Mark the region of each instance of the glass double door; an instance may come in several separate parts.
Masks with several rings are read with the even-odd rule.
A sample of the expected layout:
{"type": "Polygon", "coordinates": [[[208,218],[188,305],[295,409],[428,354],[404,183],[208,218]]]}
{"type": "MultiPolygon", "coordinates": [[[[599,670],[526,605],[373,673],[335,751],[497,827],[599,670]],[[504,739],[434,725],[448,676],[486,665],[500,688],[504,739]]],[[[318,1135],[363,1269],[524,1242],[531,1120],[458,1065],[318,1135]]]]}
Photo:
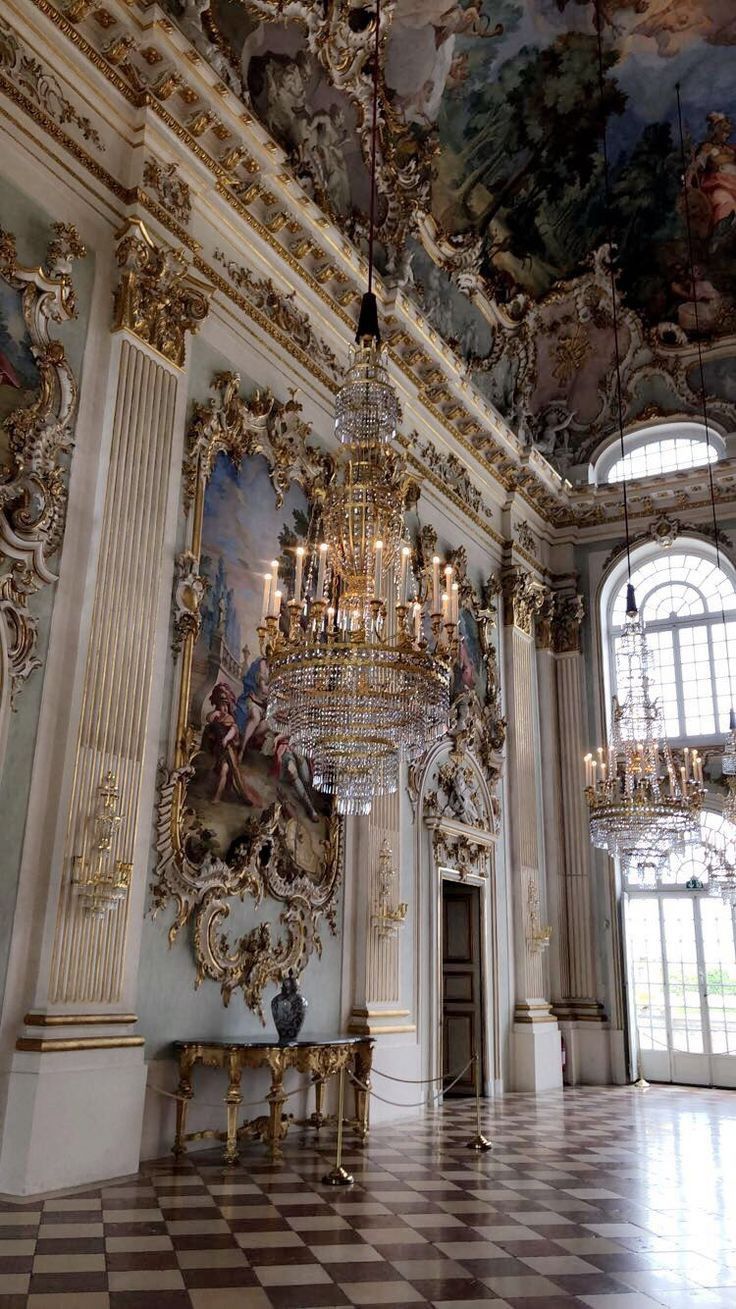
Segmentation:
{"type": "Polygon", "coordinates": [[[625,902],[625,918],[630,1010],[638,1043],[641,1076],[653,1081],[736,1087],[736,919],[732,908],[700,891],[673,890],[629,892],[625,902]]]}

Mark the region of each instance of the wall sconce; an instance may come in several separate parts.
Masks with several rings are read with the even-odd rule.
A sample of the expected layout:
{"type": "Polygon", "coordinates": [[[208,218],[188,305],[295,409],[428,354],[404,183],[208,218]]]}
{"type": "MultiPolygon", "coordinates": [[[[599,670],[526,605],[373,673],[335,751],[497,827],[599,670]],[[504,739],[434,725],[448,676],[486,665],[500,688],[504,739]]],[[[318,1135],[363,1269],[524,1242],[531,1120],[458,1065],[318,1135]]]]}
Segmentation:
{"type": "Polygon", "coordinates": [[[536,879],[530,878],[528,892],[528,922],[529,926],[528,943],[531,953],[540,953],[546,950],[550,943],[552,932],[551,926],[540,924],[539,891],[536,879]]]}
{"type": "Polygon", "coordinates": [[[95,832],[92,856],[74,855],[72,859],[72,884],[82,903],[85,913],[98,917],[104,916],[128,895],[133,865],[131,861],[112,860],[111,852],[117,831],[124,815],[118,808],[119,794],[115,774],[109,770],[99,787],[97,809],[91,821],[95,832]]]}
{"type": "Polygon", "coordinates": [[[408,905],[404,902],[394,903],[396,872],[393,866],[392,851],[388,841],[384,840],[379,854],[377,880],[377,893],[372,921],[374,927],[381,937],[391,937],[396,935],[398,928],[404,923],[408,910],[408,905]]]}

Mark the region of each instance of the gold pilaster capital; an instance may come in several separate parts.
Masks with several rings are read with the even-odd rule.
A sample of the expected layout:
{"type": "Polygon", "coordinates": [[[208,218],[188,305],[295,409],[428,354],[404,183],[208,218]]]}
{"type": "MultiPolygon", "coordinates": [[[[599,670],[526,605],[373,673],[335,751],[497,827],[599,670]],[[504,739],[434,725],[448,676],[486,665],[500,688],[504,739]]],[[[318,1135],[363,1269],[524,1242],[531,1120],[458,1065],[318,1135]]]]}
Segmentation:
{"type": "Polygon", "coordinates": [[[122,274],[114,295],[113,330],[127,330],[179,368],[184,366],[187,333],[195,333],[209,312],[209,300],[212,288],[193,274],[188,254],[183,249],[157,243],[139,217],[131,216],[117,235],[116,259],[122,274]]]}
{"type": "Polygon", "coordinates": [[[501,574],[501,591],[503,598],[504,622],[506,626],[513,626],[528,635],[533,634],[536,619],[543,609],[550,593],[549,589],[529,572],[517,567],[510,567],[501,574]]]}

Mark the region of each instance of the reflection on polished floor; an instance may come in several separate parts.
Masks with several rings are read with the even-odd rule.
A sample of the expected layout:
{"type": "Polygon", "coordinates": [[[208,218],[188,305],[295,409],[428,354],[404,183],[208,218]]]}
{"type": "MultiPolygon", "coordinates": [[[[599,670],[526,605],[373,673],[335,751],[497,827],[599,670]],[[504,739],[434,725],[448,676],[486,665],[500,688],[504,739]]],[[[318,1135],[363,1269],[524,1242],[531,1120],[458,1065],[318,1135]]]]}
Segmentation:
{"type": "Polygon", "coordinates": [[[345,1158],[355,1176],[354,1188],[336,1193],[319,1184],[329,1159],[329,1143],[288,1137],[283,1167],[268,1165],[259,1146],[247,1146],[239,1166],[227,1170],[209,1149],[178,1165],[166,1159],[145,1166],[136,1178],[43,1201],[2,1203],[0,1214],[0,1309],[327,1309],[332,1306],[440,1306],[445,1309],[484,1305],[488,1309],[655,1309],[735,1309],[736,1294],[736,1096],[733,1092],[654,1086],[644,1093],[631,1088],[583,1089],[538,1096],[515,1094],[483,1107],[483,1129],[495,1141],[493,1153],[477,1157],[464,1147],[475,1126],[470,1104],[451,1102],[417,1125],[376,1129],[366,1150],[345,1158]]]}

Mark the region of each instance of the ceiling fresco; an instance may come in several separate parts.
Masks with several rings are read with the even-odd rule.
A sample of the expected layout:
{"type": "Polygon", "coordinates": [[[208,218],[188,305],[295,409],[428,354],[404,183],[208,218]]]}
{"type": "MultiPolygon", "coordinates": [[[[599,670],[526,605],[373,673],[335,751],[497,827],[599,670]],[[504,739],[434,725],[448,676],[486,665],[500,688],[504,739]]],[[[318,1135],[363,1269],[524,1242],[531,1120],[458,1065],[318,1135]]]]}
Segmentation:
{"type": "MultiPolygon", "coordinates": [[[[733,402],[736,329],[736,6],[733,0],[600,0],[604,74],[601,96],[594,3],[590,0],[385,0],[380,82],[379,237],[382,274],[412,297],[458,355],[478,386],[563,473],[582,463],[616,423],[609,237],[614,243],[628,422],[645,414],[690,412],[699,406],[692,382],[699,341],[713,361],[706,372],[715,397],[733,402]],[[606,204],[601,140],[605,128],[610,164],[611,204],[606,204]],[[685,130],[685,167],[681,160],[675,86],[680,85],[685,130]],[[695,277],[690,277],[686,222],[690,218],[695,277]]],[[[282,145],[303,185],[357,246],[365,244],[374,9],[360,0],[167,0],[173,17],[282,145]]],[[[717,403],[713,416],[728,424],[729,412],[717,403]]]]}

